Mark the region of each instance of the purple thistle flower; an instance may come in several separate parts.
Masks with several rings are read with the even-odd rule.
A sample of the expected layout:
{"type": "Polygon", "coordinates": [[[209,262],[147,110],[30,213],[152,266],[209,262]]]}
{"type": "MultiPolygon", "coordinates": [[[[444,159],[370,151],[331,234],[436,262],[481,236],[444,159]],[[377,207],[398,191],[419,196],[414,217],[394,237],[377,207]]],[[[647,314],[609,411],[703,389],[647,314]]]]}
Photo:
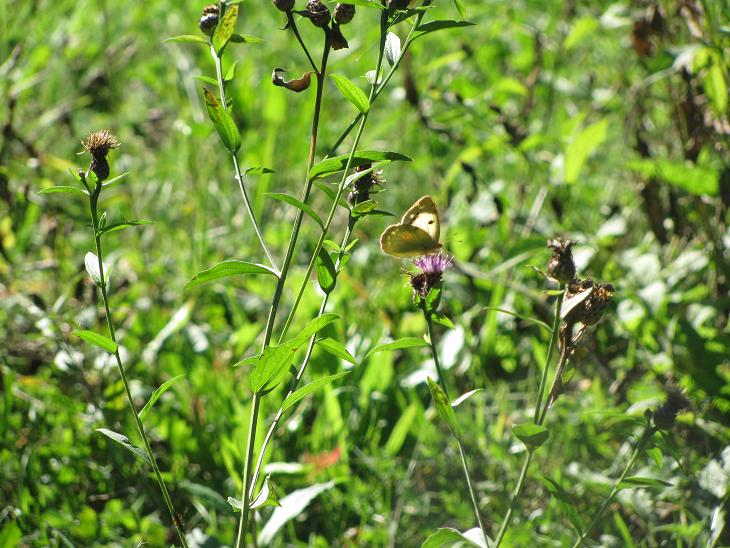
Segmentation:
{"type": "Polygon", "coordinates": [[[414,260],[414,265],[422,271],[420,273],[410,274],[410,281],[415,293],[422,298],[426,297],[431,289],[436,285],[441,282],[443,273],[454,264],[452,258],[439,253],[422,256],[414,260]]]}

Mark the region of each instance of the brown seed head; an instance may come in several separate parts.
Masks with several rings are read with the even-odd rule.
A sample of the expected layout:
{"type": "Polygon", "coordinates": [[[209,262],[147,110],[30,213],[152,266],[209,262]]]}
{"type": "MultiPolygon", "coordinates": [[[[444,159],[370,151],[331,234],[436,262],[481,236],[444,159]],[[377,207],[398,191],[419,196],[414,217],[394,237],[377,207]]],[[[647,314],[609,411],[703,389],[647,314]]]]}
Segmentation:
{"type": "Polygon", "coordinates": [[[570,240],[565,240],[559,239],[552,239],[547,241],[547,246],[552,249],[552,256],[547,267],[547,271],[549,276],[560,283],[566,284],[575,278],[576,270],[571,248],[577,242],[570,240]]]}
{"type": "Polygon", "coordinates": [[[654,424],[657,428],[664,429],[669,429],[674,425],[677,414],[681,411],[691,407],[691,403],[681,388],[671,385],[666,387],[667,397],[666,402],[657,408],[653,415],[654,424]]]}
{"type": "Polygon", "coordinates": [[[410,0],[388,0],[387,5],[390,10],[400,10],[408,8],[409,4],[410,4],[410,0]]]}
{"type": "Polygon", "coordinates": [[[590,279],[581,280],[576,278],[567,284],[565,294],[564,307],[570,306],[569,310],[564,313],[563,319],[569,324],[573,324],[579,322],[586,326],[595,325],[601,318],[606,309],[610,303],[615,291],[611,284],[596,284],[590,279]],[[570,304],[570,300],[575,298],[579,301],[570,304]],[[583,292],[591,291],[586,294],[583,292]]]}
{"type": "Polygon", "coordinates": [[[203,8],[201,16],[199,20],[199,28],[206,36],[212,36],[218,23],[220,13],[218,4],[212,4],[203,8]]]}
{"type": "Polygon", "coordinates": [[[307,10],[306,8],[307,15],[314,25],[323,28],[329,24],[331,17],[329,8],[319,0],[309,0],[307,4],[307,10]]]}
{"type": "Polygon", "coordinates": [[[111,149],[121,146],[117,138],[107,130],[101,130],[90,134],[84,141],[81,141],[82,146],[95,158],[105,158],[111,149]]]}
{"type": "Polygon", "coordinates": [[[337,3],[334,12],[333,20],[339,25],[344,25],[352,21],[355,13],[355,5],[346,3],[337,3]]]}
{"type": "Polygon", "coordinates": [[[285,12],[287,12],[292,10],[295,4],[295,0],[273,0],[273,3],[278,10],[285,12]]]}
{"type": "MultiPolygon", "coordinates": [[[[353,184],[353,189],[348,196],[348,200],[353,206],[370,199],[370,193],[373,189],[374,186],[382,186],[384,182],[381,172],[374,172],[373,171],[357,179],[353,184]]],[[[361,172],[370,169],[373,165],[368,163],[359,166],[355,168],[355,172],[361,172]]]]}

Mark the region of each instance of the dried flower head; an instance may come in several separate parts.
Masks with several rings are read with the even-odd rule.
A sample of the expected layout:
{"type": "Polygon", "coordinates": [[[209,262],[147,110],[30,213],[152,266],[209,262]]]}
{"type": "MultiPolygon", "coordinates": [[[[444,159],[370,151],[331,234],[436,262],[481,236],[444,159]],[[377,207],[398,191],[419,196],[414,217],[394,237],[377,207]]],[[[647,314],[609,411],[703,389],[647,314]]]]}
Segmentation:
{"type": "Polygon", "coordinates": [[[677,414],[681,411],[691,407],[691,403],[682,389],[674,385],[666,386],[667,400],[657,408],[653,415],[654,425],[660,429],[669,429],[674,425],[677,414]]]}
{"type": "MultiPolygon", "coordinates": [[[[382,172],[374,172],[372,171],[358,179],[353,184],[353,189],[348,196],[348,200],[353,206],[368,200],[370,199],[370,193],[375,185],[382,186],[384,180],[382,176],[382,172]]],[[[359,172],[365,171],[371,168],[372,164],[368,163],[356,167],[354,171],[359,172]]]]}
{"type": "Polygon", "coordinates": [[[290,11],[294,8],[295,0],[273,0],[274,6],[281,11],[286,12],[290,11]]]}
{"type": "Polygon", "coordinates": [[[206,36],[212,36],[218,24],[220,12],[218,4],[212,4],[203,8],[201,16],[199,20],[199,28],[206,36]]]}
{"type": "Polygon", "coordinates": [[[410,274],[410,282],[415,294],[421,298],[425,298],[433,287],[442,281],[442,277],[444,272],[453,266],[453,258],[438,253],[420,257],[414,260],[414,265],[422,271],[415,274],[410,274]]]}
{"type": "Polygon", "coordinates": [[[388,0],[387,7],[391,10],[399,10],[408,8],[409,4],[410,4],[410,0],[388,0]]]}
{"type": "Polygon", "coordinates": [[[331,17],[329,8],[319,0],[309,0],[306,9],[306,14],[315,26],[324,28],[329,24],[331,17]]]}
{"type": "Polygon", "coordinates": [[[348,49],[349,45],[346,39],[342,33],[338,24],[334,23],[333,22],[332,27],[330,34],[330,39],[331,45],[334,50],[348,49]]]}
{"type": "Polygon", "coordinates": [[[96,174],[98,182],[100,183],[108,178],[110,173],[110,169],[106,157],[111,149],[117,148],[120,144],[116,137],[107,130],[102,130],[90,134],[82,143],[83,147],[92,155],[92,161],[89,169],[96,174]]]}
{"type": "Polygon", "coordinates": [[[346,3],[337,3],[335,7],[334,14],[333,18],[335,23],[339,25],[343,25],[347,24],[352,21],[355,13],[355,5],[346,3]]]}
{"type": "Polygon", "coordinates": [[[570,240],[565,240],[558,238],[556,239],[551,239],[547,241],[547,246],[552,249],[552,256],[548,263],[547,272],[550,277],[560,283],[566,284],[575,278],[576,270],[571,248],[577,242],[570,240]]]}
{"type": "Polygon", "coordinates": [[[610,303],[615,291],[611,284],[595,284],[591,278],[581,280],[576,278],[567,284],[562,315],[567,324],[572,324],[579,322],[587,326],[594,325],[599,321],[610,303]]]}
{"type": "Polygon", "coordinates": [[[84,141],[81,141],[83,147],[95,158],[105,158],[111,149],[121,146],[117,138],[106,129],[91,133],[84,141]]]}

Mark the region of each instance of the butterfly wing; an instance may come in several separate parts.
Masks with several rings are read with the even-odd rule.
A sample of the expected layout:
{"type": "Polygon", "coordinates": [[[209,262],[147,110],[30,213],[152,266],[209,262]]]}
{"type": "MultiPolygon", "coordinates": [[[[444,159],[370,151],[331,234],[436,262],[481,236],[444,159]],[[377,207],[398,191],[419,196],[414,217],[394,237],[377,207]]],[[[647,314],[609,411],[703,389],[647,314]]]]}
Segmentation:
{"type": "Polygon", "coordinates": [[[413,257],[435,253],[441,249],[442,244],[435,240],[424,230],[416,226],[400,224],[388,226],[383,233],[380,241],[382,251],[390,255],[398,257],[413,257]]]}
{"type": "Polygon", "coordinates": [[[401,221],[401,225],[417,227],[427,233],[434,243],[438,243],[440,238],[440,222],[438,210],[436,204],[430,196],[424,196],[417,201],[413,206],[406,211],[401,221]]]}

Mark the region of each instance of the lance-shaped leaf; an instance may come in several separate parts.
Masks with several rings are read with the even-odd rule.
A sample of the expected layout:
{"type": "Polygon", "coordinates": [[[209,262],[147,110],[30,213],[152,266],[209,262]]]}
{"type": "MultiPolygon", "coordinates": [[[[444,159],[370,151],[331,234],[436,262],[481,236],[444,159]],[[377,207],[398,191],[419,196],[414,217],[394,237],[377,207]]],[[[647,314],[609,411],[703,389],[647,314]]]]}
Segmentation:
{"type": "Polygon", "coordinates": [[[283,412],[285,411],[294,405],[299,401],[309,395],[321,388],[337,379],[347,375],[350,371],[344,371],[339,373],[320,378],[300,388],[288,396],[284,401],[281,407],[283,412]]]}
{"type": "Polygon", "coordinates": [[[265,193],[265,195],[272,198],[289,204],[299,209],[310,217],[322,228],[324,228],[324,223],[320,217],[309,205],[289,195],[282,193],[265,193]]]}
{"type": "MultiPolygon", "coordinates": [[[[410,157],[394,152],[388,152],[368,150],[361,150],[354,153],[350,166],[351,169],[363,165],[378,162],[391,161],[413,161],[410,157]]],[[[310,179],[315,179],[328,176],[343,171],[348,163],[349,154],[339,156],[326,159],[314,165],[311,169],[309,175],[310,179]]]]}
{"type": "Polygon", "coordinates": [[[629,488],[642,487],[652,487],[656,488],[661,487],[672,487],[672,483],[657,478],[634,476],[630,476],[621,481],[617,487],[617,489],[621,490],[629,488]]]}
{"type": "Polygon", "coordinates": [[[335,287],[337,274],[336,272],[334,263],[328,252],[323,248],[321,248],[316,260],[316,270],[318,282],[322,290],[325,294],[329,294],[335,287]]]}
{"type": "Polygon", "coordinates": [[[252,510],[264,506],[281,506],[275,492],[273,484],[272,482],[270,486],[270,476],[267,475],[264,480],[263,486],[257,496],[251,502],[249,508],[252,510]]]}
{"type": "Polygon", "coordinates": [[[470,547],[486,548],[492,545],[491,540],[487,543],[484,539],[481,531],[478,527],[462,533],[452,528],[440,528],[434,533],[427,538],[421,546],[421,548],[441,548],[445,546],[458,546],[463,548],[470,547]]]}
{"type": "Polygon", "coordinates": [[[106,351],[113,354],[117,351],[118,347],[117,343],[106,337],[92,331],[84,330],[74,330],[72,333],[85,341],[106,351]]]}
{"type": "Polygon", "coordinates": [[[219,57],[233,35],[238,15],[238,3],[234,4],[229,4],[225,7],[225,11],[216,28],[212,38],[213,45],[219,57]]]}
{"type": "Polygon", "coordinates": [[[446,422],[453,435],[458,439],[460,438],[460,432],[455,413],[446,394],[438,383],[429,377],[426,378],[435,404],[438,415],[446,422]]]}
{"type": "Polygon", "coordinates": [[[96,430],[119,444],[131,452],[146,463],[151,465],[148,455],[141,449],[131,444],[129,440],[126,436],[104,428],[100,428],[96,430]]]}
{"type": "Polygon", "coordinates": [[[337,74],[330,74],[331,77],[335,83],[335,84],[344,97],[358,109],[363,114],[367,112],[370,106],[368,98],[363,91],[344,76],[337,74]]]}
{"type": "Polygon", "coordinates": [[[379,345],[373,348],[365,355],[364,360],[377,353],[385,351],[428,346],[428,344],[424,339],[415,337],[405,337],[392,342],[379,345]]]}
{"type": "Polygon", "coordinates": [[[475,24],[471,22],[465,21],[440,20],[442,21],[433,21],[420,25],[413,34],[411,40],[415,40],[415,39],[430,33],[440,30],[458,28],[472,26],[475,24]]]}
{"type": "Polygon", "coordinates": [[[249,376],[249,383],[251,390],[255,393],[265,392],[275,387],[282,379],[287,372],[289,367],[292,363],[296,353],[302,345],[306,343],[309,338],[340,317],[336,314],[326,313],[309,322],[298,336],[279,345],[268,346],[257,360],[249,376]]]}
{"type": "Polygon", "coordinates": [[[356,364],[356,360],[340,342],[330,338],[323,338],[316,341],[317,345],[329,353],[335,356],[345,360],[353,364],[356,364]]]}
{"type": "Polygon", "coordinates": [[[239,150],[241,143],[240,133],[228,110],[205,88],[203,90],[207,111],[211,120],[219,135],[225,147],[231,154],[235,154],[239,150]]]}
{"type": "Polygon", "coordinates": [[[457,407],[462,403],[477,393],[483,390],[483,389],[479,388],[481,389],[475,389],[468,392],[464,394],[459,397],[451,404],[453,408],[457,407]]]}
{"type": "Polygon", "coordinates": [[[151,396],[148,401],[139,413],[138,416],[141,421],[145,421],[144,420],[152,407],[161,396],[177,381],[181,378],[185,376],[185,374],[181,374],[168,380],[155,390],[151,396]]]}
{"type": "Polygon", "coordinates": [[[281,68],[274,68],[272,75],[272,83],[276,86],[282,87],[298,93],[305,90],[310,86],[312,71],[307,72],[297,79],[287,80],[284,79],[285,70],[281,68]]]}
{"type": "Polygon", "coordinates": [[[209,269],[199,272],[185,285],[185,289],[187,289],[218,278],[244,274],[268,274],[277,276],[276,272],[264,265],[235,260],[228,260],[217,264],[209,269]]]}
{"type": "Polygon", "coordinates": [[[65,193],[75,194],[78,195],[87,196],[90,194],[85,190],[77,187],[60,185],[58,186],[53,186],[42,189],[36,194],[65,193]]]}
{"type": "Polygon", "coordinates": [[[527,448],[531,451],[541,446],[549,437],[549,430],[544,426],[530,422],[515,426],[512,430],[513,434],[524,443],[527,448]]]}
{"type": "Polygon", "coordinates": [[[204,45],[208,43],[202,36],[196,35],[178,35],[164,40],[162,43],[181,42],[185,42],[202,44],[204,45]]]}
{"type": "Polygon", "coordinates": [[[100,230],[99,229],[99,234],[103,234],[117,231],[125,229],[125,228],[143,225],[151,224],[155,223],[153,221],[143,220],[137,220],[133,221],[125,221],[111,224],[106,226],[100,230]]]}

